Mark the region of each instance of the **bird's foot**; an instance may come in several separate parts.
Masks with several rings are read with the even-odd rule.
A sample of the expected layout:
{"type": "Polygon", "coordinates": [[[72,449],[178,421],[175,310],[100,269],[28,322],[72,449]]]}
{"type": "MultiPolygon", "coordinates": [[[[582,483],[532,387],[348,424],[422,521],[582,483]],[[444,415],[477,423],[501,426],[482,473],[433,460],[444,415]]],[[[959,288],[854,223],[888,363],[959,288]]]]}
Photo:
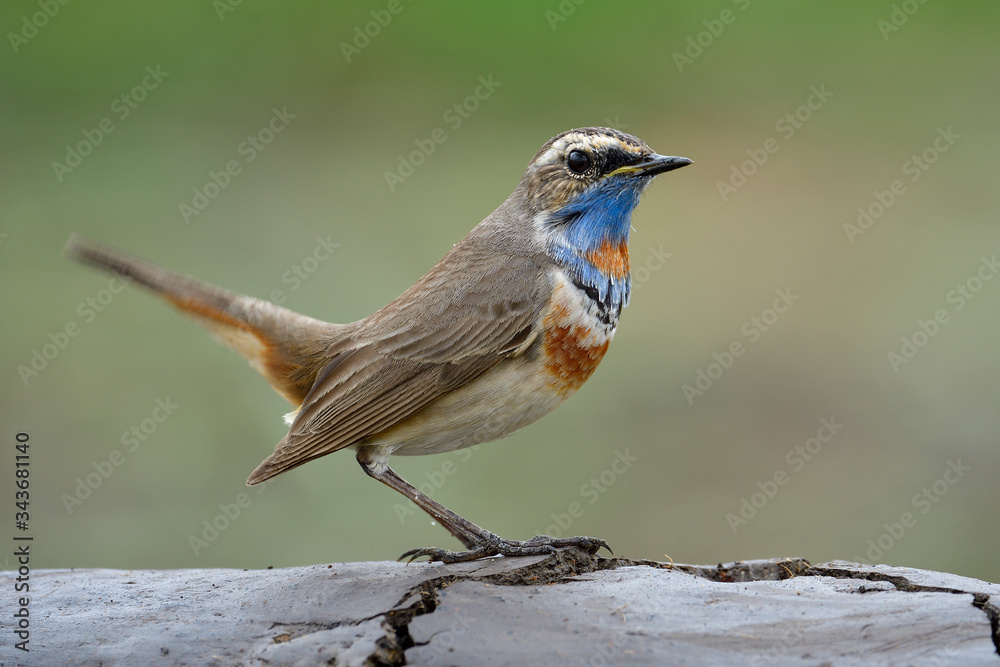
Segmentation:
{"type": "Polygon", "coordinates": [[[544,535],[538,535],[526,541],[507,540],[490,533],[477,545],[467,551],[456,552],[439,548],[423,548],[410,550],[400,556],[399,560],[407,559],[408,563],[425,556],[431,562],[454,563],[472,561],[497,555],[511,557],[541,555],[555,553],[558,549],[573,547],[582,549],[592,556],[602,548],[612,552],[607,542],[601,539],[583,536],[564,538],[555,538],[544,535]]]}

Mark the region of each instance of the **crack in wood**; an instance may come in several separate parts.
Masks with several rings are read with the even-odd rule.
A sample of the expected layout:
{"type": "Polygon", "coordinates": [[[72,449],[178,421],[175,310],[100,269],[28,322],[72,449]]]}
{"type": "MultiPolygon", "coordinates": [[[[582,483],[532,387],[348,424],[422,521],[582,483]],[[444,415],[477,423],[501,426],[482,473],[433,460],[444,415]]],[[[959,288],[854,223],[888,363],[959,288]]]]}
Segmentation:
{"type": "Polygon", "coordinates": [[[916,584],[900,575],[825,566],[813,566],[803,558],[789,558],[773,560],[741,561],[711,567],[619,558],[604,558],[590,555],[579,549],[566,549],[525,567],[490,575],[460,574],[439,577],[423,582],[407,592],[385,616],[383,624],[387,634],[376,642],[376,649],[366,663],[372,667],[396,667],[407,664],[406,650],[416,645],[408,627],[414,618],[434,612],[440,603],[439,593],[456,581],[474,581],[503,586],[529,586],[565,583],[582,574],[621,567],[647,567],[676,571],[721,583],[743,583],[757,581],[780,581],[797,577],[828,577],[890,583],[899,592],[931,592],[973,596],[973,606],[986,614],[990,623],[993,644],[1000,656],[1000,610],[991,601],[989,595],[954,588],[916,584]],[[415,595],[418,599],[404,607],[415,595]]]}

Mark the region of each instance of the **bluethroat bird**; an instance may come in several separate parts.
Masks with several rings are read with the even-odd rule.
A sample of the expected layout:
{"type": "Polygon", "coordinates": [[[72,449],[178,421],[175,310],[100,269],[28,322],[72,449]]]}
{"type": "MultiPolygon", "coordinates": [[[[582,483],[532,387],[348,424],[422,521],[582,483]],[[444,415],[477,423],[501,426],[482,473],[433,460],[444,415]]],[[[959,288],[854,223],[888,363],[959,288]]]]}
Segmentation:
{"type": "Polygon", "coordinates": [[[608,544],[597,538],[537,536],[527,541],[506,540],[458,515],[407,483],[388,466],[389,456],[443,453],[502,438],[550,413],[589,378],[608,349],[630,292],[628,241],[633,210],[654,176],[691,164],[691,159],[656,154],[639,138],[609,128],[593,127],[567,131],[551,139],[535,154],[512,194],[400,297],[364,319],[347,324],[328,323],[168,271],[108,247],[76,237],[69,239],[68,252],[77,259],[134,279],[201,323],[222,342],[243,355],[296,410],[284,417],[291,430],[249,477],[251,486],[314,459],[350,447],[365,473],[409,498],[459,540],[467,551],[457,552],[436,548],[414,549],[400,556],[452,563],[496,555],[517,556],[549,553],[563,547],[579,547],[592,554],[608,544]]]}

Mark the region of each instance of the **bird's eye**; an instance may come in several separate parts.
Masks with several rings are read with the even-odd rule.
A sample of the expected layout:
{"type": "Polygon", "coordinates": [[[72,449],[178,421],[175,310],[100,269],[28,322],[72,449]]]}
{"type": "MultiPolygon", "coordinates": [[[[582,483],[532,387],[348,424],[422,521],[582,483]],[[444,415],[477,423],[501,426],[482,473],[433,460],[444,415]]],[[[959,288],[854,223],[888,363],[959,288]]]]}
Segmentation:
{"type": "Polygon", "coordinates": [[[591,165],[591,158],[585,153],[578,150],[574,150],[569,153],[566,163],[569,169],[575,173],[580,174],[584,173],[591,165]]]}

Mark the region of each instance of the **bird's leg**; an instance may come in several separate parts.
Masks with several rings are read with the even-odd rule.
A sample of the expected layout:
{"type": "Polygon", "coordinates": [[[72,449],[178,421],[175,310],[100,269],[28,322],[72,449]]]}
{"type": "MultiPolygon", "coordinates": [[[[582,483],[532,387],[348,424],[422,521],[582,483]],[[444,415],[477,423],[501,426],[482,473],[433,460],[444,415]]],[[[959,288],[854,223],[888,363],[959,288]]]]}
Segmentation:
{"type": "Polygon", "coordinates": [[[611,549],[604,540],[588,537],[555,538],[543,535],[538,535],[527,541],[506,540],[460,516],[421,492],[403,479],[384,463],[373,460],[368,451],[359,448],[357,459],[366,474],[399,492],[420,507],[458,539],[469,551],[455,552],[438,548],[426,548],[410,550],[403,554],[399,559],[407,558],[411,561],[426,555],[430,560],[448,563],[470,561],[495,555],[514,556],[524,556],[554,553],[557,548],[580,547],[592,555],[602,548],[611,549]]]}
{"type": "Polygon", "coordinates": [[[387,485],[411,500],[449,531],[453,535],[468,549],[472,549],[480,545],[483,540],[483,536],[486,531],[441,505],[412,486],[386,465],[373,462],[360,451],[357,457],[360,465],[369,476],[387,485]]]}

